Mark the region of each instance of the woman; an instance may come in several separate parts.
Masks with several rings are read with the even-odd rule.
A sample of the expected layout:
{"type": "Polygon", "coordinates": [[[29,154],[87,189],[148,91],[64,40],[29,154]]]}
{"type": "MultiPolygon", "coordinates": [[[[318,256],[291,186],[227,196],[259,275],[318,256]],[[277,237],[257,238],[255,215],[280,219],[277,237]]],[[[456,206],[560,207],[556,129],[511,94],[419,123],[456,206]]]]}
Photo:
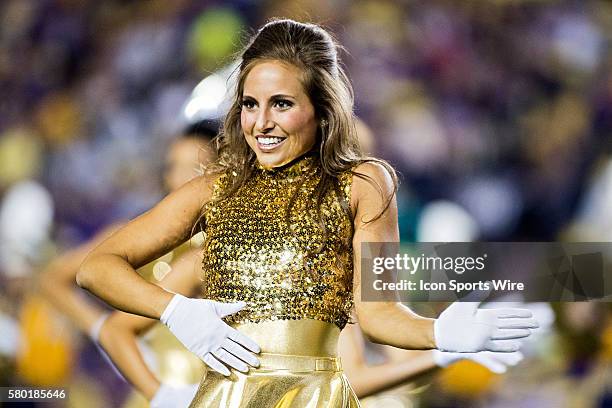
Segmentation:
{"type": "MultiPolygon", "coordinates": [[[[203,373],[202,363],[179,343],[166,328],[160,325],[147,332],[157,321],[116,311],[110,318],[105,311],[85,299],[76,291],[75,278],[79,266],[89,252],[125,223],[116,223],[104,229],[91,240],[57,257],[45,269],[39,279],[41,292],[58,310],[66,315],[80,329],[101,345],[127,380],[146,398],[154,401],[153,406],[159,401],[179,397],[190,401],[195,391],[193,384],[199,381],[203,373]],[[153,370],[146,364],[137,344],[137,336],[145,333],[149,359],[153,370]],[[180,372],[172,368],[177,365],[181,367],[180,372]]],[[[170,145],[165,161],[163,181],[167,191],[175,190],[195,176],[198,163],[207,163],[214,158],[209,143],[216,133],[212,124],[195,123],[187,128],[184,133],[170,145]]],[[[196,265],[200,262],[199,248],[193,248],[195,240],[183,244],[157,261],[152,262],[138,271],[141,276],[171,290],[188,295],[198,296],[200,288],[192,284],[188,286],[175,280],[177,275],[193,275],[196,265]],[[173,273],[163,276],[163,272],[172,269],[173,273]]],[[[124,406],[132,408],[148,405],[134,392],[124,406]]]]}
{"type": "Polygon", "coordinates": [[[338,47],[326,31],[315,25],[280,19],[262,27],[242,55],[235,98],[225,121],[219,148],[219,159],[206,175],[198,177],[161,201],[157,206],[128,224],[90,253],[77,275],[78,283],[120,310],[161,320],[192,351],[201,357],[212,370],[201,383],[191,407],[219,406],[338,407],[358,406],[358,401],[342,373],[336,354],[338,334],[348,321],[353,305],[363,331],[375,341],[407,349],[440,348],[451,351],[514,351],[519,347],[516,338],[529,336],[529,328],[537,325],[524,310],[482,311],[472,304],[453,304],[437,320],[420,317],[398,303],[364,303],[360,297],[360,243],[398,241],[397,212],[394,197],[396,182],[393,170],[382,161],[361,156],[356,140],[352,110],[352,88],[338,61],[338,47]],[[142,280],[133,270],[189,238],[199,228],[206,232],[203,263],[204,299],[188,299],[142,280]]]}

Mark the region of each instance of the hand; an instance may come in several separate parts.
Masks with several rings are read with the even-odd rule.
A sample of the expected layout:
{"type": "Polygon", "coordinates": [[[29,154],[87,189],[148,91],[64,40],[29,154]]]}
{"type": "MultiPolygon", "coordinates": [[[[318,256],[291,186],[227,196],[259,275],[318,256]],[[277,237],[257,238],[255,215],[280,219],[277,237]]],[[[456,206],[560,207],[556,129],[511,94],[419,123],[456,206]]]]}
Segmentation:
{"type": "Polygon", "coordinates": [[[231,303],[222,303],[209,300],[187,298],[177,293],[171,300],[162,314],[160,319],[183,344],[186,348],[196,354],[212,369],[226,376],[230,376],[230,371],[223,363],[241,372],[248,372],[247,363],[254,367],[259,366],[259,360],[250,352],[259,353],[261,349],[254,341],[223,322],[221,318],[239,311],[247,305],[243,302],[231,303]]]}
{"type": "Polygon", "coordinates": [[[455,362],[462,360],[470,360],[482,365],[494,373],[501,374],[506,372],[508,366],[514,366],[524,359],[522,353],[518,351],[509,353],[507,352],[492,352],[486,351],[475,353],[459,353],[443,352],[438,350],[434,350],[433,358],[436,364],[440,367],[446,367],[455,362]]]}
{"type": "Polygon", "coordinates": [[[178,386],[173,386],[162,383],[150,402],[150,408],[172,408],[179,407],[184,408],[188,407],[194,398],[200,384],[194,384],[178,386]]]}
{"type": "Polygon", "coordinates": [[[528,337],[531,333],[529,329],[538,327],[537,321],[532,318],[532,314],[529,310],[516,308],[478,309],[479,302],[455,302],[445,309],[434,323],[434,335],[437,348],[442,351],[459,352],[477,352],[481,351],[512,352],[519,350],[521,344],[517,339],[528,337]]]}
{"type": "Polygon", "coordinates": [[[544,302],[531,302],[511,301],[505,300],[503,301],[496,301],[483,303],[481,307],[488,309],[506,307],[526,309],[530,310],[537,321],[539,326],[537,329],[532,332],[532,336],[530,336],[529,341],[533,341],[533,338],[549,334],[555,321],[555,316],[554,312],[549,304],[544,302]]]}

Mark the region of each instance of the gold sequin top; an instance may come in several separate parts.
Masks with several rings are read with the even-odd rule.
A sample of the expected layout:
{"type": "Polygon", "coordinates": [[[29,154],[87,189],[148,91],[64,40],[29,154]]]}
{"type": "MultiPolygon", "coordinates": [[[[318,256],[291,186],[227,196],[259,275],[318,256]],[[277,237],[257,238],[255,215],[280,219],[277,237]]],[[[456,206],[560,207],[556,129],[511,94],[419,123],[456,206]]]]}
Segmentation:
{"type": "Polygon", "coordinates": [[[352,303],[353,254],[351,242],[351,218],[345,209],[349,206],[352,175],[348,171],[338,179],[338,194],[330,191],[323,200],[322,211],[327,232],[323,231],[319,219],[314,191],[322,173],[318,156],[308,155],[282,168],[269,170],[258,167],[244,185],[232,196],[220,202],[214,200],[228,184],[227,177],[223,175],[215,185],[212,202],[204,209],[205,235],[203,263],[204,298],[225,302],[244,301],[248,304],[242,311],[225,319],[229,323],[259,322],[266,320],[300,319],[309,318],[333,323],[342,329],[349,319],[352,303]],[[299,190],[287,219],[287,207],[298,188],[299,190]]]}

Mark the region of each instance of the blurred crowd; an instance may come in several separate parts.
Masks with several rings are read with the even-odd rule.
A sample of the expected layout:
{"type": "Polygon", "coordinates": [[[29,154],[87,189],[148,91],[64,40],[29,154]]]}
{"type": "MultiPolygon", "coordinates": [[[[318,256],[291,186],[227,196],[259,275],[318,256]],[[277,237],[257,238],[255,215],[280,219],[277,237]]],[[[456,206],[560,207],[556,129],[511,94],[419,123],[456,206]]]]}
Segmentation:
{"type": "MultiPolygon", "coordinates": [[[[0,384],[72,385],[87,406],[119,404],[127,389],[86,340],[74,336],[40,304],[26,296],[38,271],[54,254],[86,240],[106,224],[140,214],[160,199],[163,193],[160,178],[166,146],[190,122],[184,106],[197,82],[232,61],[247,35],[271,17],[280,16],[324,23],[346,49],[343,59],[355,88],[356,113],[371,130],[372,153],[390,161],[402,175],[398,198],[402,239],[429,240],[446,227],[463,230],[466,239],[501,241],[610,241],[612,237],[612,64],[612,4],[604,1],[485,0],[373,1],[234,1],[4,0],[0,8],[0,384]],[[26,336],[43,339],[23,352],[26,336]]],[[[556,321],[549,334],[532,347],[530,358],[503,379],[470,364],[449,369],[410,397],[414,406],[442,407],[461,406],[556,406],[612,406],[612,309],[608,303],[553,304],[556,321]]]]}

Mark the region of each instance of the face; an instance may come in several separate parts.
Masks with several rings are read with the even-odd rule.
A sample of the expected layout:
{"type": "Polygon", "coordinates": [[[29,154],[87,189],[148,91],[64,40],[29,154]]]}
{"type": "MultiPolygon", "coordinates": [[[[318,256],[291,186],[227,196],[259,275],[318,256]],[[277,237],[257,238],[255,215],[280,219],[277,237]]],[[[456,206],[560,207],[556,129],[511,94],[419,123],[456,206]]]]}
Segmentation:
{"type": "Polygon", "coordinates": [[[315,143],[318,123],[315,117],[315,110],[300,81],[301,71],[297,67],[277,61],[265,61],[254,66],[245,78],[241,114],[241,124],[246,141],[257,157],[258,162],[265,168],[272,168],[281,166],[290,162],[312,149],[315,143]]]}
{"type": "Polygon", "coordinates": [[[209,147],[200,140],[193,138],[181,138],[174,142],[171,146],[166,157],[164,176],[164,182],[165,186],[168,191],[174,191],[182,185],[196,176],[199,164],[206,164],[212,160],[212,153],[209,147]]]}

